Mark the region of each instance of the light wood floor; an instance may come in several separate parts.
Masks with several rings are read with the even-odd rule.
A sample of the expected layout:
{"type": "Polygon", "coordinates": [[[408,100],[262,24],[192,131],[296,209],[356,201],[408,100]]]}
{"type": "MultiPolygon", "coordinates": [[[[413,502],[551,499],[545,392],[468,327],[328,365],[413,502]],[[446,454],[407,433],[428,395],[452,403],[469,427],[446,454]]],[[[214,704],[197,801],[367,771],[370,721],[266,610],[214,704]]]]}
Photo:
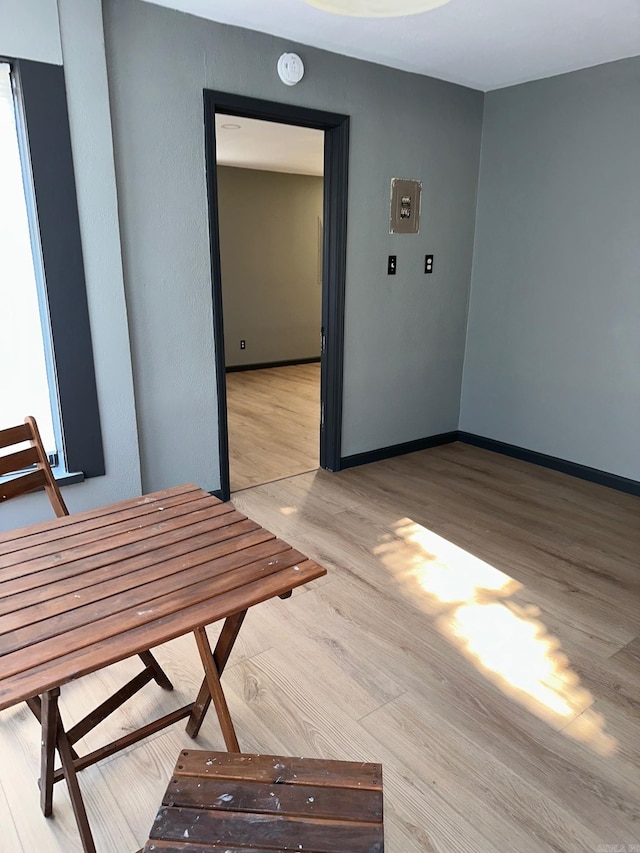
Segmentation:
{"type": "MultiPolygon", "coordinates": [[[[251,610],[223,680],[243,750],[383,762],[384,769],[386,846],[387,853],[493,853],[570,853],[610,848],[629,851],[640,842],[640,500],[459,443],[335,474],[318,471],[243,491],[233,498],[239,508],[328,567],[328,575],[286,601],[272,601],[251,610]]],[[[180,725],[81,774],[81,781],[101,853],[129,853],[144,842],[179,749],[190,743],[180,725]]],[[[26,710],[18,708],[0,713],[0,850],[74,853],[79,849],[65,789],[55,786],[55,820],[44,820],[37,810],[38,729],[26,710]]],[[[193,695],[200,678],[191,637],[161,647],[158,656],[178,686],[176,696],[147,685],[143,700],[104,728],[119,735],[146,713],[177,707],[193,695]]],[[[125,664],[62,690],[69,714],[76,719],[92,699],[137,664],[125,664]]],[[[204,748],[223,748],[214,715],[209,715],[197,743],[204,748]]]]}
{"type": "Polygon", "coordinates": [[[256,485],[316,469],[319,463],[320,385],[320,363],[228,373],[226,377],[229,439],[230,477],[232,492],[256,485]]]}

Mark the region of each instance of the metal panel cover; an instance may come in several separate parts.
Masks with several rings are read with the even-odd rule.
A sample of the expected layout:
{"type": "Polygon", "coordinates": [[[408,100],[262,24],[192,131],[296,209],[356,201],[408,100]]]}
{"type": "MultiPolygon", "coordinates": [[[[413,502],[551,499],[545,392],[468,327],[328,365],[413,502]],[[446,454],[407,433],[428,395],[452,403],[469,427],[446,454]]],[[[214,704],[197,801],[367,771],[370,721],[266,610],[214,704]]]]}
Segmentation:
{"type": "Polygon", "coordinates": [[[422,183],[419,181],[394,178],[391,183],[390,233],[419,233],[419,228],[421,199],[422,183]]]}

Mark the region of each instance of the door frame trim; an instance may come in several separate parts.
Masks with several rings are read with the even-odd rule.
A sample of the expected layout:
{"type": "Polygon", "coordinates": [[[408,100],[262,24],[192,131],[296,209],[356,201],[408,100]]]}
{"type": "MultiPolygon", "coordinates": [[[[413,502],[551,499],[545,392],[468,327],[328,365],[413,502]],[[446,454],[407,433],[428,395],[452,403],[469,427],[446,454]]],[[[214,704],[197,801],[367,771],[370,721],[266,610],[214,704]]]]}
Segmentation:
{"type": "Polygon", "coordinates": [[[346,268],[346,243],[350,116],[212,90],[204,89],[205,152],[206,180],[209,217],[209,232],[216,380],[218,403],[218,423],[221,496],[226,501],[230,495],[228,426],[226,392],[226,374],[219,231],[215,121],[216,112],[242,117],[272,121],[322,130],[325,134],[324,163],[322,307],[323,344],[321,355],[321,401],[320,466],[331,471],[340,471],[343,390],[344,316],[346,268]]]}

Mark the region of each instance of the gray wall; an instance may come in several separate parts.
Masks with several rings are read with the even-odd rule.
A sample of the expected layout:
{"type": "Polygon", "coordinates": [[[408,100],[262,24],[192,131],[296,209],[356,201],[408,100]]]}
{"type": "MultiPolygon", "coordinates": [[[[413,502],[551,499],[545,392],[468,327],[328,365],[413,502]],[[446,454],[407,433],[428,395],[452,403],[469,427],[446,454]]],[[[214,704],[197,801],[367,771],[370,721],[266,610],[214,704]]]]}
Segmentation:
{"type": "Polygon", "coordinates": [[[104,12],[123,244],[144,485],[149,490],[194,478],[208,489],[219,486],[217,420],[205,182],[202,91],[204,87],[348,114],[352,116],[346,289],[343,450],[344,456],[457,428],[472,252],[483,95],[465,88],[301,46],[266,35],[212,23],[135,0],[105,0],[104,12]],[[389,187],[392,176],[422,179],[424,186],[421,235],[388,235],[389,187]],[[306,75],[299,87],[287,88],[277,79],[276,60],[285,50],[297,50],[305,61],[306,75]],[[436,253],[436,272],[428,278],[422,274],[424,252],[436,253]],[[386,255],[398,254],[398,275],[386,277],[386,255]]]}
{"type": "Polygon", "coordinates": [[[62,64],[62,49],[60,37],[57,0],[0,0],[0,56],[26,59],[60,65],[62,64]]]}
{"type": "MultiPolygon", "coordinates": [[[[220,26],[133,0],[105,0],[103,33],[101,0],[1,0],[0,5],[0,54],[64,63],[107,475],[64,490],[73,511],[192,479],[211,489],[220,486],[204,163],[202,88],[208,87],[352,115],[345,338],[344,455],[457,428],[473,235],[483,96],[471,90],[312,49],[251,32],[220,26]],[[388,198],[390,177],[421,178],[424,184],[422,233],[418,236],[388,236],[388,198]],[[306,61],[307,77],[293,90],[280,85],[274,70],[279,54],[296,48],[306,61]],[[423,253],[435,252],[435,274],[422,275],[423,253]],[[386,255],[398,254],[398,275],[386,277],[386,255]],[[126,267],[126,304],[120,253],[121,228],[126,267]],[[111,124],[120,184],[116,193],[111,124]]],[[[640,480],[636,433],[639,420],[639,222],[640,60],[634,59],[488,94],[477,235],[460,426],[465,429],[640,480]]],[[[49,514],[43,495],[31,495],[3,508],[0,525],[5,530],[49,514]]]]}
{"type": "Polygon", "coordinates": [[[640,479],[638,444],[640,410],[640,57],[490,93],[486,96],[476,240],[460,424],[461,429],[634,479],[640,479]]]}
{"type": "MultiPolygon", "coordinates": [[[[140,493],[141,485],[129,339],[121,259],[114,164],[100,0],[0,0],[0,55],[64,64],[87,291],[106,467],[106,475],[64,489],[64,498],[72,512],[104,504],[140,493]]],[[[52,516],[51,508],[43,493],[26,496],[3,506],[0,516],[0,529],[6,530],[52,516]]]]}
{"type": "Polygon", "coordinates": [[[319,223],[322,219],[323,179],[319,177],[219,166],[217,171],[226,365],[259,364],[320,356],[321,302],[321,261],[319,257],[319,223]],[[240,350],[239,340],[246,340],[246,350],[240,350]]]}

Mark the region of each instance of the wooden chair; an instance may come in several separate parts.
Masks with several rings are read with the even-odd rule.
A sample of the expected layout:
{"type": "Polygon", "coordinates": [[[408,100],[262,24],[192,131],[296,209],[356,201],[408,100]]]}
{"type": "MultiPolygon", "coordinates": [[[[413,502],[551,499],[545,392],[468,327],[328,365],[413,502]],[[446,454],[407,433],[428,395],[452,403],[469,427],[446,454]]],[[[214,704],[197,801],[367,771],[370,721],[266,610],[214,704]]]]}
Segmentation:
{"type": "MultiPolygon", "coordinates": [[[[44,449],[36,421],[32,416],[27,416],[23,424],[0,430],[0,451],[28,442],[30,446],[24,449],[16,449],[0,457],[0,478],[12,474],[12,478],[0,482],[0,503],[43,488],[48,496],[57,517],[70,515],[50,467],[47,455],[44,449]]],[[[79,723],[75,728],[81,733],[76,740],[81,737],[153,678],[163,689],[172,690],[173,685],[151,652],[145,651],[138,654],[146,668],[120,690],[115,696],[100,708],[106,712],[101,716],[91,715],[92,726],[87,727],[89,720],[79,723]]],[[[34,712],[38,704],[37,699],[29,703],[34,712]]]]}
{"type": "Polygon", "coordinates": [[[0,450],[30,441],[29,448],[14,451],[0,457],[0,476],[15,474],[13,478],[0,483],[0,502],[43,488],[45,489],[57,517],[69,514],[50,467],[47,456],[44,450],[36,421],[29,415],[23,424],[0,431],[0,450]],[[34,468],[36,470],[24,470],[34,468]]]}
{"type": "Polygon", "coordinates": [[[154,822],[149,840],[141,853],[164,850],[179,853],[232,850],[260,853],[271,851],[323,851],[327,853],[384,853],[382,768],[379,764],[261,755],[184,750],[180,754],[162,804],[154,822]]]}

